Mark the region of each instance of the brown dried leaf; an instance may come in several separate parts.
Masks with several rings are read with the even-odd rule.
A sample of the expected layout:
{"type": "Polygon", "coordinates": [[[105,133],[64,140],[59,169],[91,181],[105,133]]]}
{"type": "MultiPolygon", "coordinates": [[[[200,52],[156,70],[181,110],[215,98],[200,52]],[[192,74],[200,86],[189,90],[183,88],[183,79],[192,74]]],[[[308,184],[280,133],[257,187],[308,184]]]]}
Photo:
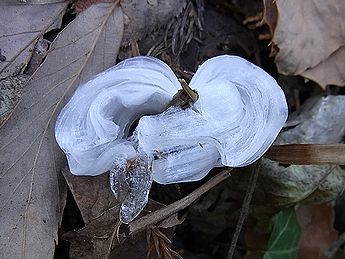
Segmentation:
{"type": "Polygon", "coordinates": [[[344,67],[345,60],[338,60],[339,64],[332,63],[336,61],[330,56],[345,45],[345,16],[343,15],[345,11],[345,6],[343,0],[324,1],[320,0],[290,1],[276,0],[279,15],[278,21],[273,40],[278,46],[280,50],[276,57],[276,61],[279,71],[283,74],[288,74],[299,75],[311,69],[318,67],[316,71],[307,73],[308,77],[318,82],[323,86],[334,83],[340,86],[344,85],[344,81],[336,78],[343,79],[344,70],[337,70],[344,67]],[[320,73],[322,74],[314,77],[315,73],[320,73]],[[331,74],[326,73],[331,70],[331,74]],[[324,71],[325,67],[328,70],[324,71]]]}
{"type": "Polygon", "coordinates": [[[71,231],[63,235],[63,238],[71,243],[70,254],[70,258],[105,258],[111,249],[112,243],[116,242],[116,230],[118,221],[119,205],[112,193],[109,184],[109,174],[103,174],[95,177],[87,176],[75,176],[71,174],[67,167],[61,171],[73,195],[85,223],[85,227],[77,231],[71,231]]]}
{"type": "Polygon", "coordinates": [[[59,185],[60,170],[64,162],[64,157],[57,147],[54,137],[54,130],[55,118],[66,100],[78,85],[94,74],[111,66],[115,61],[122,37],[123,26],[121,9],[114,3],[94,6],[81,14],[60,33],[52,44],[51,49],[45,61],[37,71],[26,87],[26,92],[5,124],[0,130],[0,198],[2,202],[0,209],[0,258],[51,258],[54,253],[55,242],[57,242],[57,230],[61,215],[61,205],[59,185]]]}
{"type": "MultiPolygon", "coordinates": [[[[133,256],[135,255],[140,257],[133,257],[127,254],[128,258],[146,258],[142,255],[146,255],[147,249],[146,241],[143,237],[144,233],[140,233],[136,236],[130,236],[122,246],[118,244],[117,236],[118,226],[119,204],[111,192],[109,182],[109,174],[103,174],[95,177],[85,176],[73,176],[68,169],[63,169],[62,171],[77,204],[80,210],[85,223],[85,227],[77,231],[71,231],[63,235],[63,239],[67,240],[71,243],[70,254],[70,258],[106,258],[115,246],[116,250],[110,258],[121,258],[129,248],[134,252],[133,256]]],[[[145,214],[149,211],[153,211],[161,208],[165,206],[150,199],[148,206],[141,215],[145,214]]]]}
{"type": "MultiPolygon", "coordinates": [[[[0,3],[0,41],[1,55],[3,60],[0,63],[0,79],[21,72],[26,66],[30,59],[36,41],[46,32],[52,29],[60,27],[62,16],[66,8],[68,3],[59,0],[60,3],[40,5],[27,4],[23,5],[15,1],[4,2],[0,3]]],[[[41,2],[47,3],[49,1],[46,0],[41,2]]]]}
{"type": "MultiPolygon", "coordinates": [[[[118,232],[119,223],[118,220],[118,206],[114,206],[110,203],[104,201],[110,199],[112,195],[107,184],[107,174],[94,177],[87,177],[73,176],[66,170],[62,171],[75,198],[76,202],[82,213],[84,220],[87,219],[85,227],[77,231],[72,231],[63,235],[63,238],[71,242],[70,257],[73,258],[98,258],[106,258],[112,250],[110,258],[144,258],[148,250],[147,245],[141,238],[143,233],[150,228],[161,227],[168,231],[172,231],[173,227],[183,222],[177,216],[177,212],[189,205],[204,193],[214,186],[230,176],[229,170],[225,170],[192,193],[186,197],[168,206],[165,206],[150,199],[146,208],[140,215],[142,217],[135,220],[127,227],[129,231],[129,236],[124,244],[118,244],[117,237],[122,236],[118,232]],[[93,216],[89,217],[92,212],[93,216]]],[[[169,254],[176,257],[177,254],[165,245],[161,246],[159,242],[153,242],[156,246],[156,250],[169,254]]],[[[116,198],[112,197],[113,201],[116,198]]]]}
{"type": "Polygon", "coordinates": [[[328,85],[332,85],[343,86],[345,85],[345,46],[343,46],[330,55],[329,57],[315,67],[308,69],[304,72],[301,75],[312,80],[317,82],[321,86],[324,88],[328,85]]]}
{"type": "Polygon", "coordinates": [[[62,238],[70,242],[71,243],[70,252],[70,258],[107,258],[114,244],[118,243],[117,242],[116,235],[116,231],[118,219],[118,213],[111,212],[109,211],[102,216],[96,219],[92,220],[83,228],[77,231],[71,231],[63,234],[62,238]]]}
{"type": "Polygon", "coordinates": [[[306,258],[321,259],[326,258],[326,253],[338,236],[338,232],[334,228],[334,224],[335,214],[334,209],[331,205],[325,204],[315,204],[313,205],[304,205],[300,207],[296,210],[298,220],[302,230],[302,234],[299,245],[298,258],[306,258]]]}
{"type": "Polygon", "coordinates": [[[111,212],[111,214],[118,215],[119,204],[114,197],[110,189],[109,180],[109,174],[103,174],[96,177],[86,176],[76,176],[71,174],[69,170],[66,168],[61,171],[72,193],[80,211],[82,215],[83,219],[86,224],[94,219],[96,219],[102,216],[107,212],[111,212]]]}

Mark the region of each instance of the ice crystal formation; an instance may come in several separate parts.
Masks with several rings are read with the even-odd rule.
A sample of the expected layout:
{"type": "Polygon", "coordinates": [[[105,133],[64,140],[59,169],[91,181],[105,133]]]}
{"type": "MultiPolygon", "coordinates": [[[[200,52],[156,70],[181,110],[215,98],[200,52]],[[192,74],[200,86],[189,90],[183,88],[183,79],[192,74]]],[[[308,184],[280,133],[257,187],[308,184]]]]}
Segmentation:
{"type": "Polygon", "coordinates": [[[66,155],[71,172],[76,175],[98,175],[110,170],[111,188],[116,198],[122,203],[120,211],[120,221],[127,223],[137,216],[147,203],[149,190],[153,181],[164,184],[201,180],[212,168],[221,166],[242,167],[251,164],[262,156],[276,138],[287,118],[287,106],[284,94],[274,79],[260,68],[237,56],[224,55],[209,59],[201,65],[189,84],[198,94],[198,100],[188,108],[168,105],[181,86],[173,71],[163,62],[153,57],[136,57],[128,59],[105,71],[79,87],[71,99],[61,112],[56,123],[56,138],[59,145],[66,155]],[[131,127],[135,120],[139,120],[133,133],[129,134],[131,127]]]}

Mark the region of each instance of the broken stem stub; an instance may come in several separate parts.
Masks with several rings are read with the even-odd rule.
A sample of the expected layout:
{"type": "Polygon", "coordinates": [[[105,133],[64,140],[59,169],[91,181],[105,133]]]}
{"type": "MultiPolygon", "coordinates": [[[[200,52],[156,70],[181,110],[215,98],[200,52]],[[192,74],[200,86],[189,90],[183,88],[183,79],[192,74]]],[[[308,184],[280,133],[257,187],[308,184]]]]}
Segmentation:
{"type": "Polygon", "coordinates": [[[187,83],[184,79],[179,79],[179,81],[182,87],[182,89],[177,92],[169,103],[166,109],[173,106],[177,107],[181,107],[183,109],[190,108],[194,102],[195,103],[198,100],[199,96],[196,90],[193,90],[187,83]]]}

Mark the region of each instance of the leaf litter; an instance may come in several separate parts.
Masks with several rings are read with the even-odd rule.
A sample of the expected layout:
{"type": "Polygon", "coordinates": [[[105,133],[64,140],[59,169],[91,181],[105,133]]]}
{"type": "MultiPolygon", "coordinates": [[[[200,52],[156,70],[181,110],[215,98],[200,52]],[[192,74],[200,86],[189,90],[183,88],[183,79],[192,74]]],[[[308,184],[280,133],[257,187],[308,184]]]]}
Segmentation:
{"type": "MultiPolygon", "coordinates": [[[[63,167],[63,158],[54,143],[51,132],[55,114],[77,85],[108,66],[115,63],[119,48],[130,48],[126,55],[133,56],[133,45],[141,52],[146,40],[151,37],[151,32],[166,24],[183,12],[184,1],[178,1],[169,7],[168,1],[161,1],[167,8],[161,13],[156,1],[145,1],[140,3],[145,12],[137,13],[129,1],[122,1],[119,7],[113,2],[90,6],[87,10],[82,12],[60,33],[52,44],[46,60],[25,87],[25,93],[21,101],[0,131],[1,158],[0,196],[5,202],[1,210],[1,226],[4,222],[11,227],[0,230],[0,236],[13,236],[9,243],[1,239],[0,255],[11,245],[11,256],[21,255],[52,256],[54,249],[53,239],[57,240],[57,226],[60,221],[65,198],[63,184],[59,184],[59,195],[56,183],[62,179],[54,173],[63,167]],[[90,19],[92,15],[90,9],[99,14],[108,10],[110,17],[116,13],[115,24],[116,36],[109,36],[115,34],[106,23],[103,29],[93,31],[99,19],[90,19]],[[100,43],[105,34],[109,37],[106,55],[99,50],[105,46],[100,43]],[[38,237],[45,241],[47,245],[26,247],[38,237]],[[18,219],[18,226],[11,225],[11,219],[18,219]],[[30,234],[25,242],[21,234],[26,232],[30,234]],[[144,17],[157,15],[153,22],[144,17]],[[29,203],[21,202],[27,198],[33,197],[29,203]],[[28,223],[26,227],[21,225],[26,218],[28,223]],[[63,66],[70,63],[69,72],[63,66]],[[13,195],[13,183],[17,186],[13,195]],[[34,119],[35,126],[29,123],[34,119]],[[51,167],[55,160],[56,168],[51,167]],[[123,19],[119,18],[121,10],[123,19]]],[[[63,175],[67,181],[82,214],[86,227],[76,232],[64,235],[72,244],[71,253],[84,250],[84,256],[97,256],[110,254],[110,258],[122,258],[127,255],[126,250],[141,251],[141,255],[146,255],[147,250],[157,241],[142,242],[146,235],[145,224],[121,246],[115,242],[109,245],[109,236],[117,235],[112,226],[116,225],[117,219],[112,212],[117,209],[117,205],[106,187],[106,178],[77,180],[72,179],[66,170],[63,175]],[[92,190],[85,194],[88,185],[93,186],[92,190]]],[[[260,174],[259,180],[251,209],[256,211],[258,202],[265,203],[269,200],[274,206],[302,202],[316,202],[332,200],[343,191],[343,172],[340,167],[328,166],[319,167],[285,166],[279,164],[275,177],[260,174]],[[295,180],[283,178],[291,173],[297,175],[304,173],[311,176],[317,171],[321,177],[301,182],[300,186],[292,184],[295,180]],[[281,192],[276,192],[284,181],[288,184],[282,188],[284,198],[279,198],[281,192]],[[300,193],[297,189],[310,184],[308,191],[300,193]],[[258,190],[266,180],[265,190],[258,190]]],[[[206,45],[198,44],[203,41],[198,34],[193,33],[187,44],[181,47],[183,56],[174,56],[165,48],[157,47],[156,55],[168,61],[177,72],[187,78],[190,71],[194,71],[198,63],[210,56],[223,53],[233,53],[250,56],[260,63],[261,44],[257,45],[254,34],[244,33],[239,29],[220,35],[228,29],[224,27],[215,33],[209,21],[219,19],[221,12],[236,12],[241,9],[234,2],[232,8],[225,4],[222,11],[217,10],[210,16],[210,7],[206,5],[208,20],[202,29],[208,33],[214,42],[206,41],[206,45]]],[[[221,206],[223,211],[215,210],[231,219],[217,230],[217,235],[236,223],[236,201],[240,201],[245,189],[246,173],[235,174],[228,180],[210,192],[203,201],[210,201],[207,197],[213,197],[208,215],[214,217],[213,207],[221,206]],[[225,184],[227,193],[218,201],[219,192],[224,192],[225,184]]],[[[328,48],[323,49],[316,65],[298,74],[314,80],[324,87],[329,84],[344,85],[343,75],[337,71],[344,71],[341,44],[335,50],[327,52],[328,48]]],[[[170,227],[167,236],[171,239],[172,227],[181,223],[177,213],[167,214],[155,220],[159,227],[170,227]],[[168,214],[170,218],[159,224],[168,214]]],[[[287,26],[278,19],[294,9],[282,9],[282,2],[276,1],[278,5],[279,17],[272,11],[270,20],[266,19],[267,23],[271,24],[271,33],[280,30],[279,26],[287,26]],[[275,18],[278,22],[275,28],[275,18]]],[[[311,60],[315,60],[314,53],[309,50],[288,58],[296,58],[290,63],[303,68],[311,60]],[[306,57],[303,65],[297,57],[306,57]]],[[[13,73],[21,72],[25,67],[30,68],[27,64],[31,55],[20,61],[13,73]]],[[[310,36],[299,34],[294,44],[310,40],[310,36]]],[[[40,29],[40,36],[50,29],[59,25],[61,17],[47,29],[40,29]]],[[[27,0],[31,4],[51,3],[60,1],[27,0]]],[[[300,118],[299,125],[305,121],[305,125],[315,121],[315,117],[310,119],[300,118]]],[[[276,58],[278,68],[290,60],[276,58]]],[[[285,41],[289,40],[289,33],[293,33],[293,28],[288,28],[285,41]]],[[[324,41],[327,36],[314,33],[311,39],[322,36],[324,41]]],[[[123,232],[121,227],[118,232],[119,238],[123,237],[123,232]]],[[[315,2],[315,6],[320,6],[317,1],[309,1],[305,5],[315,2]]],[[[232,29],[237,22],[227,20],[227,24],[233,23],[232,29]]],[[[0,5],[7,5],[12,1],[3,1],[0,5]]],[[[324,133],[324,129],[320,130],[321,135],[334,135],[324,133]]],[[[1,55],[7,58],[7,53],[2,50],[1,55]]],[[[326,21],[321,14],[321,24],[326,21]]],[[[34,43],[41,37],[35,35],[34,43]]],[[[148,48],[145,53],[151,48],[152,44],[147,44],[148,48]]],[[[160,211],[159,206],[151,209],[160,211]]],[[[78,258],[83,254],[74,253],[78,258]]],[[[202,205],[203,199],[196,203],[202,205]]],[[[208,209],[200,205],[201,210],[208,209]]],[[[151,219],[149,213],[145,219],[151,219]]],[[[317,16],[310,15],[313,20],[317,16]]],[[[304,139],[303,133],[299,138],[304,139]]],[[[315,12],[312,7],[310,13],[315,12]]],[[[334,121],[338,120],[335,114],[334,121]]]]}

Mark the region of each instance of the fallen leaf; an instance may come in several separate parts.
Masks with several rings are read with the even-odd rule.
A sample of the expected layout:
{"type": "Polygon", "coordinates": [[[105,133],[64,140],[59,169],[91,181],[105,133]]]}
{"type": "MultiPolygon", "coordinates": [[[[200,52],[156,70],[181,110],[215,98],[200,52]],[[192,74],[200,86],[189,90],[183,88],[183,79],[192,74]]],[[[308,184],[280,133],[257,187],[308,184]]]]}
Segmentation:
{"type": "Polygon", "coordinates": [[[345,67],[344,61],[342,53],[339,57],[337,53],[345,45],[345,27],[341,25],[345,24],[345,6],[342,0],[323,1],[319,0],[291,1],[276,0],[279,15],[276,28],[274,34],[273,41],[279,46],[279,51],[275,59],[279,72],[283,74],[296,75],[304,75],[320,83],[323,87],[328,84],[336,84],[340,86],[344,86],[344,70],[337,70],[345,67]],[[333,71],[329,75],[328,71],[333,71]]]}
{"type": "Polygon", "coordinates": [[[25,68],[31,57],[36,41],[46,32],[55,28],[59,28],[63,15],[68,3],[61,0],[57,1],[53,1],[58,3],[46,4],[52,1],[43,0],[39,2],[46,3],[43,5],[38,5],[28,4],[34,1],[30,1],[26,4],[21,4],[16,1],[0,2],[0,43],[1,53],[0,53],[4,60],[0,61],[0,79],[4,78],[8,76],[17,74],[25,68]]]}
{"type": "Polygon", "coordinates": [[[96,177],[84,176],[76,176],[71,174],[69,170],[66,168],[61,170],[64,177],[71,191],[84,220],[85,224],[95,219],[100,217],[106,213],[111,211],[113,215],[118,215],[119,209],[119,204],[116,200],[110,189],[109,178],[109,174],[107,173],[100,175],[96,177]]]}
{"type": "Polygon", "coordinates": [[[345,45],[334,52],[326,59],[315,67],[308,69],[304,72],[301,75],[312,80],[317,82],[321,86],[324,88],[328,85],[332,85],[345,86],[345,45]]]}
{"type": "Polygon", "coordinates": [[[61,171],[71,191],[85,223],[85,227],[77,231],[71,231],[63,234],[63,238],[71,243],[70,254],[70,258],[104,258],[110,252],[113,241],[116,244],[116,224],[118,223],[119,205],[112,193],[110,189],[109,180],[109,174],[103,174],[95,177],[85,176],[75,176],[71,174],[67,167],[61,171]]]}
{"type": "MultiPolygon", "coordinates": [[[[186,0],[155,0],[151,1],[133,0],[123,0],[120,2],[124,15],[124,25],[125,25],[122,45],[126,45],[141,39],[149,33],[169,23],[176,16],[181,13],[186,4],[186,0]]],[[[115,0],[74,0],[73,6],[78,14],[92,5],[101,2],[110,2],[115,0]]]]}
{"type": "MultiPolygon", "coordinates": [[[[134,236],[130,236],[123,245],[118,244],[117,235],[117,229],[119,226],[119,207],[121,204],[117,202],[110,188],[108,173],[93,177],[89,176],[73,176],[67,168],[62,170],[64,176],[78,206],[81,212],[85,225],[82,229],[65,233],[62,237],[71,243],[70,254],[70,258],[106,258],[115,247],[118,251],[110,258],[121,258],[116,256],[125,254],[126,249],[130,248],[135,251],[142,251],[142,254],[146,255],[147,247],[145,236],[145,231],[134,236]]],[[[157,210],[165,206],[150,199],[148,205],[141,215],[145,215],[149,211],[157,210]]],[[[172,224],[176,224],[178,220],[173,214],[162,227],[166,227],[170,228],[172,224]]]]}
{"type": "MultiPolygon", "coordinates": [[[[146,230],[127,237],[123,243],[119,243],[118,236],[121,240],[125,237],[120,228],[118,217],[120,207],[108,205],[102,201],[103,195],[96,195],[96,201],[94,206],[89,206],[93,203],[89,202],[94,198],[94,192],[88,193],[88,189],[86,189],[77,195],[78,199],[76,201],[81,211],[85,211],[89,208],[95,212],[99,213],[98,216],[88,220],[83,228],[78,230],[74,230],[63,234],[61,237],[71,243],[70,252],[70,258],[107,258],[111,254],[110,258],[141,258],[147,253],[146,230]],[[104,203],[104,207],[96,206],[104,203]],[[84,197],[79,196],[84,194],[84,197]],[[86,201],[85,205],[82,203],[86,201]]],[[[147,211],[156,210],[165,206],[152,200],[150,200],[146,209],[141,215],[145,215],[147,211]]],[[[100,176],[86,178],[95,178],[95,180],[91,180],[91,186],[96,188],[97,192],[101,191],[102,181],[103,174],[100,176]],[[100,182],[97,178],[102,180],[100,182]]],[[[80,176],[75,176],[74,185],[78,185],[80,176]]],[[[172,231],[171,227],[168,231],[172,231]]],[[[112,198],[115,202],[115,197],[112,198]]],[[[123,227],[126,229],[127,225],[123,227]]]]}
{"type": "Polygon", "coordinates": [[[2,202],[0,209],[0,258],[52,258],[57,240],[57,229],[62,215],[61,206],[61,189],[63,185],[59,184],[60,170],[64,162],[64,157],[57,147],[54,137],[54,125],[57,114],[67,99],[78,85],[92,76],[114,64],[122,38],[123,27],[122,12],[117,3],[94,5],[81,14],[60,33],[52,44],[45,61],[36,72],[26,87],[26,92],[5,124],[0,130],[1,137],[0,142],[0,198],[2,202]]]}
{"type": "Polygon", "coordinates": [[[278,214],[274,216],[273,221],[273,229],[268,243],[268,247],[265,253],[263,258],[267,259],[271,259],[278,258],[276,259],[289,258],[295,258],[298,248],[298,243],[300,238],[301,230],[299,225],[297,219],[294,208],[293,207],[287,209],[281,210],[278,214]]]}
{"type": "Polygon", "coordinates": [[[311,205],[303,205],[299,207],[296,211],[298,221],[301,227],[302,233],[301,238],[299,243],[298,258],[327,259],[326,254],[331,246],[338,236],[338,232],[334,228],[335,213],[334,209],[331,205],[327,204],[315,204],[311,205]]]}
{"type": "Polygon", "coordinates": [[[221,234],[222,232],[236,224],[238,218],[238,214],[234,215],[234,211],[239,209],[239,205],[234,203],[230,187],[229,189],[226,181],[213,188],[207,193],[203,195],[203,198],[199,200],[188,209],[188,219],[192,227],[197,231],[203,233],[209,237],[213,238],[221,234]]]}
{"type": "Polygon", "coordinates": [[[105,216],[105,214],[100,217],[90,221],[85,227],[79,230],[74,230],[63,234],[62,237],[65,240],[69,241],[71,244],[69,251],[70,258],[107,258],[113,247],[117,242],[116,231],[118,219],[118,213],[109,211],[105,216]]]}

